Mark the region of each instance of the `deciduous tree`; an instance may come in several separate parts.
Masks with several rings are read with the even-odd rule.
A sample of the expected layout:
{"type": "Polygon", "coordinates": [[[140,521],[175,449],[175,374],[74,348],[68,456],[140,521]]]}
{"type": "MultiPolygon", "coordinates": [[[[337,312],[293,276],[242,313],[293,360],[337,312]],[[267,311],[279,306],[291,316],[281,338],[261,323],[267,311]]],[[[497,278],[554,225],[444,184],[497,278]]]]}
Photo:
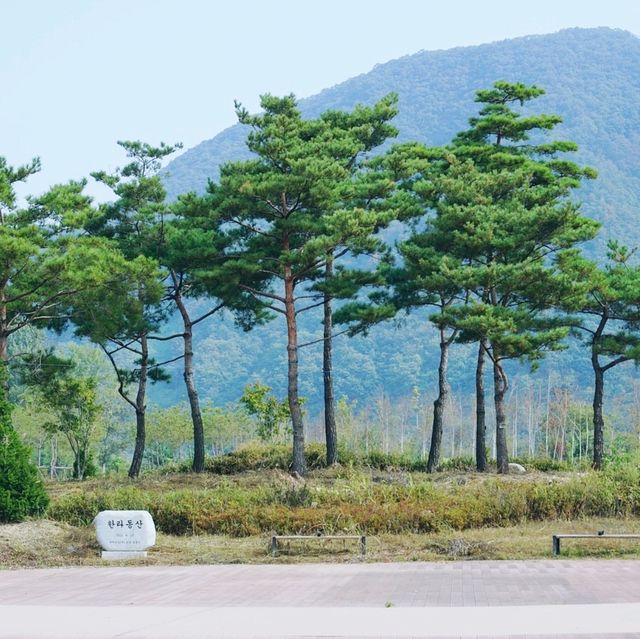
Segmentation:
{"type": "Polygon", "coordinates": [[[72,360],[62,358],[52,353],[47,353],[40,356],[31,356],[25,363],[25,374],[22,380],[34,390],[42,405],[53,418],[42,425],[43,429],[50,434],[61,433],[67,440],[74,456],[73,477],[82,480],[86,476],[90,461],[90,447],[101,410],[97,398],[97,386],[95,378],[78,375],[72,360]]]}

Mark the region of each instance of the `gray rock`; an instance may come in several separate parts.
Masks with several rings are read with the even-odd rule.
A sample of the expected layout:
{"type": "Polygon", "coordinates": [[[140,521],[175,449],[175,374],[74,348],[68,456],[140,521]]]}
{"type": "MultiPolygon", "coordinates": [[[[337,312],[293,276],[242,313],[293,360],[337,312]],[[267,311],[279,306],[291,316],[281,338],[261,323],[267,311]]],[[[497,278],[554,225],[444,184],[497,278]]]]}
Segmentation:
{"type": "Polygon", "coordinates": [[[525,467],[517,463],[509,463],[508,465],[509,471],[510,473],[517,474],[522,474],[526,473],[526,471],[525,467]]]}

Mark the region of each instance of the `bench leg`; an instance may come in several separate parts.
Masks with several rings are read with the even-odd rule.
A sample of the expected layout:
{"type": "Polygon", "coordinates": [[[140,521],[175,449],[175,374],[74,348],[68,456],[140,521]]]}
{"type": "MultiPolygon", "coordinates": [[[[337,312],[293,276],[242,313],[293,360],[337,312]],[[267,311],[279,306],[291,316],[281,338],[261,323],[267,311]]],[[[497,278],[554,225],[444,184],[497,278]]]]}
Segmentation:
{"type": "Polygon", "coordinates": [[[277,554],[277,548],[278,550],[277,542],[277,538],[276,536],[272,536],[271,543],[271,553],[274,558],[277,554]]]}
{"type": "Polygon", "coordinates": [[[367,547],[366,536],[361,536],[360,541],[360,549],[362,557],[366,556],[367,552],[367,547]]]}
{"type": "Polygon", "coordinates": [[[552,552],[553,556],[558,556],[560,553],[560,538],[554,535],[552,539],[552,552]]]}

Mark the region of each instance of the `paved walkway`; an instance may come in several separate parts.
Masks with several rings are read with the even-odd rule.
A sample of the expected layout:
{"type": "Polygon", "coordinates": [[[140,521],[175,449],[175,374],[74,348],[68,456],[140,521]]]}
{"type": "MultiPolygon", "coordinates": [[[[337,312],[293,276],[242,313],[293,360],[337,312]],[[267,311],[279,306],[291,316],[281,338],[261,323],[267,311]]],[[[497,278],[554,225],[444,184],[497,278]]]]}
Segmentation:
{"type": "Polygon", "coordinates": [[[0,638],[7,639],[63,638],[68,639],[112,638],[207,639],[217,637],[536,637],[640,637],[640,561],[544,561],[485,561],[438,563],[314,565],[234,565],[178,567],[119,567],[0,571],[0,638]]]}

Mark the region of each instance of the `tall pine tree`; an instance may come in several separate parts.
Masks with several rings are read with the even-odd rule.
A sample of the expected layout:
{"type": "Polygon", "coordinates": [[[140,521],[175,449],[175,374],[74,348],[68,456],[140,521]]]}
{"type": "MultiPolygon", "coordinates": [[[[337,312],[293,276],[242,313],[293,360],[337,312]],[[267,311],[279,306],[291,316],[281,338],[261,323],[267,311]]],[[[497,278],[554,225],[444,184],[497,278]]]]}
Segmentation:
{"type": "Polygon", "coordinates": [[[87,222],[84,229],[93,235],[107,238],[115,244],[130,262],[134,280],[132,294],[117,298],[111,295],[112,305],[108,311],[99,315],[85,315],[79,329],[99,344],[111,363],[118,378],[118,393],[134,409],[136,418],[136,436],[129,476],[133,478],[139,475],[143,463],[146,435],[146,415],[148,384],[169,379],[162,367],[166,362],[156,362],[152,355],[150,343],[155,339],[163,339],[157,333],[168,317],[169,309],[164,298],[163,284],[167,274],[154,267],[162,250],[164,229],[168,214],[165,191],[158,174],[163,159],[182,146],[161,144],[157,147],[137,141],[123,141],[118,143],[126,152],[129,163],[111,174],[103,171],[93,173],[92,177],[112,190],[117,199],[101,206],[97,215],[87,222]]]}
{"type": "MultiPolygon", "coordinates": [[[[533,183],[555,184],[559,194],[577,186],[581,179],[596,177],[593,171],[581,168],[564,158],[560,159],[558,153],[577,151],[577,144],[568,141],[532,142],[530,137],[539,138],[542,132],[551,130],[563,121],[559,115],[540,114],[526,115],[513,109],[513,105],[523,106],[532,100],[544,95],[544,90],[539,87],[503,81],[497,81],[491,89],[477,91],[475,101],[482,105],[478,115],[470,119],[470,128],[455,136],[450,149],[460,159],[471,159],[480,171],[511,170],[528,164],[532,169],[533,183]],[[537,165],[534,171],[533,162],[537,165]]],[[[487,344],[484,337],[479,337],[476,370],[476,467],[480,472],[487,468],[485,435],[486,431],[485,417],[484,365],[487,352],[487,344]]],[[[494,379],[503,379],[500,375],[496,378],[494,370],[494,379]]]]}
{"type": "MultiPolygon", "coordinates": [[[[293,96],[278,98],[267,95],[262,97],[263,114],[252,116],[238,105],[238,121],[249,126],[248,147],[257,156],[254,160],[228,164],[222,167],[220,185],[210,187],[216,210],[221,211],[225,219],[242,231],[234,260],[228,262],[227,277],[256,298],[268,309],[284,317],[287,331],[288,399],[293,429],[293,472],[305,474],[303,415],[298,394],[298,315],[322,305],[330,315],[330,286],[333,264],[348,253],[372,250],[380,243],[371,235],[388,221],[388,214],[361,205],[368,200],[353,184],[358,157],[395,131],[386,123],[395,113],[396,96],[388,96],[372,107],[359,107],[350,114],[330,112],[316,119],[303,119],[293,96]],[[350,199],[357,192],[357,202],[350,199]],[[254,284],[262,278],[262,285],[254,284]]],[[[332,463],[335,455],[335,430],[330,423],[327,431],[332,463]]],[[[325,370],[331,365],[325,348],[325,370]]],[[[327,398],[331,402],[333,393],[328,389],[327,398]]],[[[325,375],[325,381],[330,384],[330,375],[325,375]]],[[[325,341],[331,338],[325,332],[325,341]]]]}

